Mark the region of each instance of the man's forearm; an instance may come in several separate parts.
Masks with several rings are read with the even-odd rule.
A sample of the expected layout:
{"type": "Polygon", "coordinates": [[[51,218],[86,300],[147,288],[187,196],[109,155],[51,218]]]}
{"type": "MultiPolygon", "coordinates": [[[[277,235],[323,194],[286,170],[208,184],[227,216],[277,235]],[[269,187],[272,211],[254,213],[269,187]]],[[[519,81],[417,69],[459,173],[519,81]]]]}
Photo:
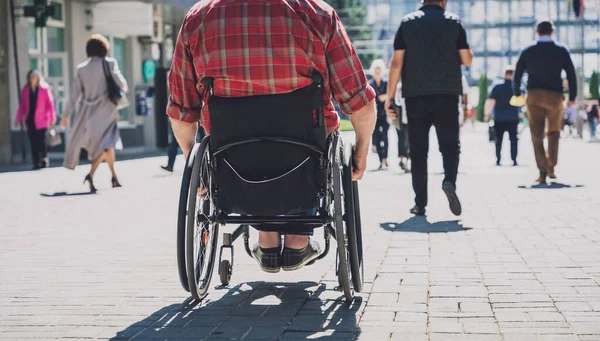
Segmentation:
{"type": "Polygon", "coordinates": [[[183,152],[186,160],[188,156],[196,141],[196,136],[198,129],[197,123],[190,123],[177,120],[171,119],[171,124],[174,134],[179,145],[183,152]]]}
{"type": "Polygon", "coordinates": [[[375,101],[371,101],[371,102],[359,110],[350,115],[350,119],[356,134],[356,152],[363,155],[368,154],[371,139],[375,126],[376,118],[375,101]]]}

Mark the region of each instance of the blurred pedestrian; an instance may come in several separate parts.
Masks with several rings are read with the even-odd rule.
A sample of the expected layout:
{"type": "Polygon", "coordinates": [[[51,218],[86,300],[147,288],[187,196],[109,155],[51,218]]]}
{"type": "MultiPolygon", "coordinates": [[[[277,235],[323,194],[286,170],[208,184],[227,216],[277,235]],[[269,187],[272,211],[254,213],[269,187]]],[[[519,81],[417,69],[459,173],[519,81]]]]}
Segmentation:
{"type": "Polygon", "coordinates": [[[592,140],[596,138],[596,132],[598,124],[599,119],[599,115],[598,104],[593,104],[590,109],[588,113],[588,120],[590,131],[590,137],[592,140]]]}
{"type": "Polygon", "coordinates": [[[513,82],[514,68],[510,66],[505,69],[503,80],[494,83],[490,94],[485,106],[485,120],[489,122],[492,112],[494,121],[496,152],[496,165],[501,166],[501,152],[504,133],[508,131],[511,147],[511,158],[513,162],[513,166],[517,166],[518,142],[518,126],[520,119],[520,108],[511,105],[510,101],[513,95],[513,82]]]}
{"type": "Polygon", "coordinates": [[[406,111],[406,106],[405,101],[402,95],[402,83],[398,82],[396,89],[395,98],[395,102],[401,114],[401,117],[397,118],[399,124],[395,127],[397,132],[398,138],[398,151],[399,165],[401,169],[407,173],[410,172],[409,163],[409,146],[408,119],[406,111]]]}
{"type": "Polygon", "coordinates": [[[377,110],[377,119],[375,129],[373,135],[373,143],[380,160],[379,170],[384,170],[388,168],[388,164],[387,160],[388,156],[389,141],[388,137],[389,125],[384,105],[387,98],[387,91],[388,83],[382,79],[386,69],[384,61],[380,59],[376,59],[372,63],[370,70],[372,77],[369,83],[375,91],[377,96],[375,98],[377,110]]]}
{"type": "Polygon", "coordinates": [[[395,94],[398,81],[402,78],[402,91],[407,107],[413,188],[416,194],[415,205],[410,213],[417,215],[426,214],[428,172],[427,162],[429,146],[429,133],[431,126],[435,125],[443,161],[445,177],[441,185],[449,201],[451,211],[456,215],[460,215],[462,211],[461,205],[456,193],[456,183],[460,152],[459,129],[459,96],[463,95],[461,65],[469,66],[472,62],[473,54],[467,42],[466,32],[458,16],[445,11],[447,0],[423,0],[423,6],[417,11],[406,15],[402,20],[394,41],[394,53],[391,63],[386,109],[393,120],[396,116],[390,105],[395,94]]]}
{"type": "Polygon", "coordinates": [[[521,96],[521,80],[524,72],[528,72],[529,78],[527,86],[528,92],[526,105],[530,122],[529,123],[539,176],[536,181],[540,183],[546,183],[546,177],[556,179],[555,170],[558,159],[558,149],[564,109],[563,102],[564,98],[561,73],[564,69],[567,75],[569,90],[569,100],[567,106],[572,106],[577,95],[577,83],[575,71],[568,48],[554,41],[552,37],[554,30],[554,25],[552,21],[540,21],[537,25],[537,33],[539,40],[523,50],[516,66],[515,77],[513,85],[514,96],[521,96]],[[544,146],[544,137],[547,121],[548,154],[544,146]]]}
{"type": "Polygon", "coordinates": [[[87,40],[86,49],[88,60],[78,65],[74,84],[60,127],[66,127],[76,104],[79,103],[79,111],[76,115],[67,146],[63,166],[69,169],[73,169],[78,165],[81,148],[86,149],[91,165],[91,170],[84,180],[92,192],[96,191],[93,181],[93,177],[99,165],[104,161],[108,163],[112,176],[111,182],[113,187],[121,187],[115,169],[115,148],[123,148],[117,125],[119,118],[118,107],[107,95],[107,78],[111,77],[119,88],[125,93],[128,89],[127,83],[119,69],[117,61],[113,58],[107,57],[110,46],[108,40],[100,34],[94,34],[87,40]]]}
{"type": "Polygon", "coordinates": [[[30,140],[33,169],[37,169],[46,168],[49,164],[47,153],[46,133],[48,128],[52,125],[56,123],[56,115],[53,97],[49,85],[45,82],[41,73],[37,70],[30,70],[27,75],[27,84],[21,91],[21,98],[15,123],[15,127],[19,127],[22,120],[25,120],[25,126],[30,140]]]}
{"type": "Polygon", "coordinates": [[[468,104],[469,106],[468,95],[469,85],[466,77],[464,75],[461,77],[462,85],[462,93],[459,98],[459,124],[461,128],[463,126],[465,121],[468,114],[468,104]]]}

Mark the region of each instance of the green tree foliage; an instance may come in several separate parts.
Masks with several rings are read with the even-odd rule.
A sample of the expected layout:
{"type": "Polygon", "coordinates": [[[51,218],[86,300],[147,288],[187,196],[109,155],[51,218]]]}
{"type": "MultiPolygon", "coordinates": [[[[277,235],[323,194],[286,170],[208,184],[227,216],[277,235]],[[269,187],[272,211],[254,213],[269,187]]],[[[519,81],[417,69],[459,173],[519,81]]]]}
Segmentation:
{"type": "MultiPolygon", "coordinates": [[[[367,24],[367,8],[365,2],[361,0],[324,0],[335,9],[343,24],[352,42],[370,40],[372,35],[370,29],[365,27],[367,24]]],[[[366,53],[358,51],[359,57],[364,68],[369,68],[371,63],[377,56],[373,53],[366,53]]]]}
{"type": "Polygon", "coordinates": [[[485,107],[485,103],[487,99],[488,95],[488,79],[486,75],[482,75],[479,80],[478,86],[479,88],[479,100],[477,108],[477,120],[479,121],[483,121],[485,112],[484,113],[485,107]]]}
{"type": "Polygon", "coordinates": [[[600,100],[599,80],[600,74],[596,71],[594,71],[591,77],[589,87],[590,85],[590,95],[591,99],[600,100]]]}

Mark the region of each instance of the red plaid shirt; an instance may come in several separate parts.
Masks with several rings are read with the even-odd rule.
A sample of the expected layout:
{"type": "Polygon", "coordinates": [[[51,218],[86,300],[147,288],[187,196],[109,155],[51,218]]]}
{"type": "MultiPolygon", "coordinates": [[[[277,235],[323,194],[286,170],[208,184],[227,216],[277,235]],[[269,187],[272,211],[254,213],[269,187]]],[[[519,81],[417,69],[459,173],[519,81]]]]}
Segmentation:
{"type": "Polygon", "coordinates": [[[205,76],[214,78],[214,91],[216,96],[231,97],[287,93],[312,84],[311,76],[315,70],[322,75],[325,83],[324,100],[324,112],[329,133],[339,127],[339,119],[331,100],[332,95],[345,113],[350,115],[372,101],[375,96],[374,90],[369,86],[359,59],[339,18],[333,9],[322,0],[202,0],[192,7],[184,20],[177,42],[169,78],[170,99],[166,113],[172,118],[187,122],[199,122],[210,133],[208,108],[203,106],[203,88],[201,81],[205,76]]]}

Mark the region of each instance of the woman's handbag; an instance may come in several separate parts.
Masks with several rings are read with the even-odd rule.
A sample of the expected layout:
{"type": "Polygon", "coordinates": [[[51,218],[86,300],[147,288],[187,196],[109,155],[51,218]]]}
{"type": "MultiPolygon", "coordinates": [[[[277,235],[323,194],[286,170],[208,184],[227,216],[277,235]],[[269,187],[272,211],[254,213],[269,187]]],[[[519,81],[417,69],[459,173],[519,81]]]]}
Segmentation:
{"type": "Polygon", "coordinates": [[[129,106],[129,102],[125,94],[121,89],[116,83],[111,73],[110,74],[110,69],[107,61],[104,58],[102,61],[104,73],[107,85],[108,97],[110,101],[114,103],[117,107],[117,109],[121,109],[129,106]]]}
{"type": "Polygon", "coordinates": [[[51,127],[47,129],[46,134],[46,142],[49,148],[50,147],[54,147],[59,145],[62,144],[62,139],[58,130],[54,127],[51,127]]]}

